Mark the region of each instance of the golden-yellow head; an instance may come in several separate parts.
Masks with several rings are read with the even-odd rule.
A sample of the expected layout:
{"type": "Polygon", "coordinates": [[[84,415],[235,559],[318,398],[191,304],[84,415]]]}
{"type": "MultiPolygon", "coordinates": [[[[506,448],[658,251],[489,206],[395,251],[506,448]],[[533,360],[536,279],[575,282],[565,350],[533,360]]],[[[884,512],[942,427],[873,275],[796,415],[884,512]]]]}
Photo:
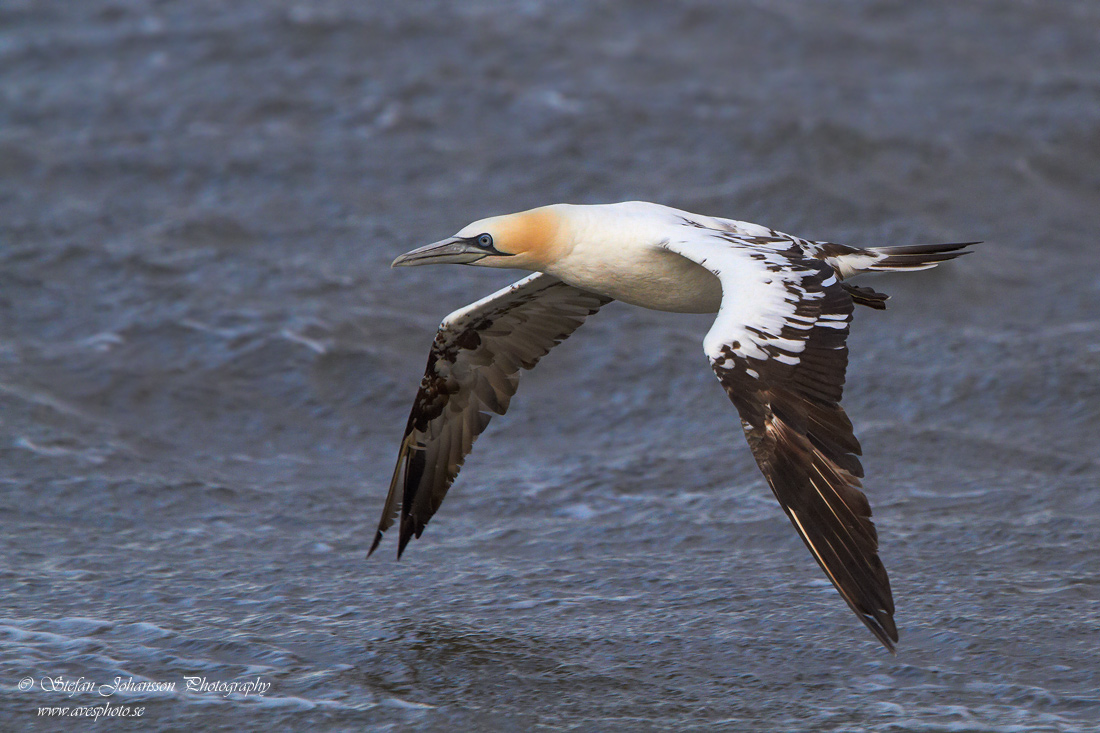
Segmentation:
{"type": "Polygon", "coordinates": [[[564,241],[562,213],[553,206],[538,208],[514,214],[486,218],[469,224],[452,237],[411,251],[394,260],[392,267],[450,263],[494,267],[536,270],[557,258],[564,241]]]}

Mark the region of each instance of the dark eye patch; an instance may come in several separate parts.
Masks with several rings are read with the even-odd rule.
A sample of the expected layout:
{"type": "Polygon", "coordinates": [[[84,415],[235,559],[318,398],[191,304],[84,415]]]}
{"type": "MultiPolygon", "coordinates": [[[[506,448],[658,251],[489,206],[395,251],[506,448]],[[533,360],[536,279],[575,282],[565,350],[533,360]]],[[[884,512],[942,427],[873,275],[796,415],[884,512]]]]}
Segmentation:
{"type": "Polygon", "coordinates": [[[482,234],[465,238],[463,241],[482,250],[488,255],[504,257],[512,256],[511,253],[502,252],[496,249],[494,245],[494,240],[491,234],[487,233],[482,234]]]}

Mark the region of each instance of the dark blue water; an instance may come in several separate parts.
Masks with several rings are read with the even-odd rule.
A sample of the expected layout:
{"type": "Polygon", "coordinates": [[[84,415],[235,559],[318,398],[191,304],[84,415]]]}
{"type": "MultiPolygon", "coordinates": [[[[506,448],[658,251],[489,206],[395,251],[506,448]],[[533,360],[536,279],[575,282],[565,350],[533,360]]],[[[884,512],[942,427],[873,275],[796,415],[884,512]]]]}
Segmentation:
{"type": "Polygon", "coordinates": [[[0,725],[5,730],[87,729],[91,722],[42,718],[39,706],[111,704],[145,708],[140,721],[98,720],[101,730],[403,730],[1088,731],[1100,728],[1100,5],[1091,2],[597,3],[2,1],[0,13],[0,725]],[[858,246],[986,239],[978,253],[935,270],[864,282],[893,295],[890,311],[857,313],[845,403],[864,445],[867,486],[894,590],[901,641],[897,658],[881,650],[823,577],[769,494],[700,348],[709,320],[610,305],[526,378],[508,416],[493,422],[426,534],[396,564],[392,537],[369,562],[365,557],[433,331],[444,314],[510,281],[510,274],[446,268],[387,269],[394,255],[450,234],[472,219],[547,203],[651,200],[858,246]],[[175,683],[176,690],[65,694],[41,688],[53,679],[175,683]],[[184,678],[269,684],[263,695],[188,691],[184,678]]]}

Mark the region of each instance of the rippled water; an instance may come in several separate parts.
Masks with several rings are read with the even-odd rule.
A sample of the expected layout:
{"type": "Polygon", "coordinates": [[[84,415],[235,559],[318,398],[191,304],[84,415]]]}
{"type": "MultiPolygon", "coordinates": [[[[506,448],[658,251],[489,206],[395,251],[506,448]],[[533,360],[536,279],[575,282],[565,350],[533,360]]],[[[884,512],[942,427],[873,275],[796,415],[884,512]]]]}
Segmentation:
{"type": "Polygon", "coordinates": [[[116,692],[110,703],[146,707],[141,729],[593,730],[1080,731],[1100,729],[1100,262],[1100,6],[1090,2],[600,3],[262,3],[3,0],[0,20],[0,728],[53,729],[38,706],[100,703],[104,697],[43,691],[42,678],[176,682],[176,692],[116,692]],[[603,202],[637,198],[753,221],[805,236],[865,245],[984,239],[980,252],[936,271],[869,281],[894,296],[889,312],[857,314],[846,402],[864,444],[868,487],[898,608],[899,656],[886,654],[833,592],[783,517],[748,454],[735,415],[700,352],[708,319],[610,306],[527,377],[509,416],[493,423],[428,532],[395,564],[392,537],[371,561],[364,559],[429,342],[442,315],[508,281],[509,274],[460,269],[388,270],[393,255],[451,233],[471,219],[555,201],[603,202]],[[271,684],[263,696],[186,691],[184,677],[271,684]]]}

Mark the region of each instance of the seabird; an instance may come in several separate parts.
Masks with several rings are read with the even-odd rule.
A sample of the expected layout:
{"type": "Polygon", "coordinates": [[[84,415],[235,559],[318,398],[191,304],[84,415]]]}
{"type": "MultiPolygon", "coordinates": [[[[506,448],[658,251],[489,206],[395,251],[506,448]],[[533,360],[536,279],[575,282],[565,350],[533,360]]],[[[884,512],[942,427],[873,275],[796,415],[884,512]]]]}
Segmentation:
{"type": "Polygon", "coordinates": [[[398,558],[412,537],[419,537],[440,505],[478,435],[486,428],[492,413],[504,414],[517,387],[520,369],[528,369],[612,299],[660,311],[718,314],[702,344],[712,367],[739,414],[752,453],[778,501],[816,561],[857,616],[891,653],[898,638],[889,579],[877,553],[877,534],[862,486],[861,446],[840,403],[847,364],[846,340],[855,303],[884,310],[886,295],[845,281],[863,272],[921,270],[966,253],[967,243],[864,248],[806,240],[748,222],[703,216],[643,201],[602,205],[554,205],[476,221],[449,238],[396,257],[392,267],[447,263],[528,270],[536,273],[446,316],[437,332],[399,449],[397,462],[370,555],[400,512],[398,558]]]}

